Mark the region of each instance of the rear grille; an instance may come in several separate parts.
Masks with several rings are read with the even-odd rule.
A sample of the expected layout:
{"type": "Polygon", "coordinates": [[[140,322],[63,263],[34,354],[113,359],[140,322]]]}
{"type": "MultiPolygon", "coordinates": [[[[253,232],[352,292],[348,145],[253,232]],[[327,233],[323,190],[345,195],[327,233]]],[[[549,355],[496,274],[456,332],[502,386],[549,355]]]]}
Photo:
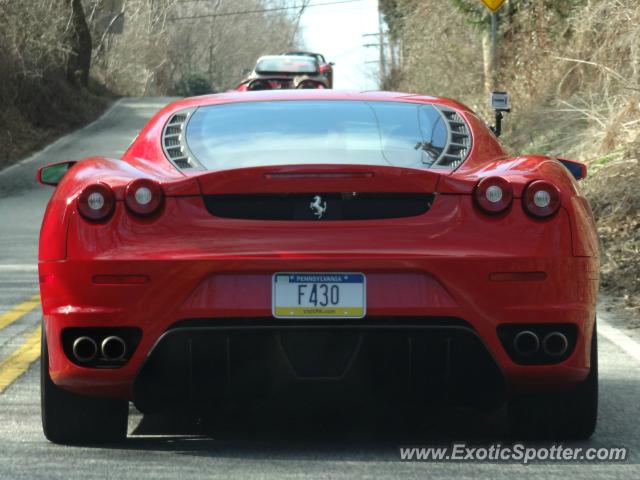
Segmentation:
{"type": "Polygon", "coordinates": [[[183,111],[172,116],[165,126],[162,136],[162,144],[163,150],[167,158],[177,167],[181,169],[196,168],[200,167],[199,163],[194,159],[189,150],[185,138],[185,134],[187,122],[192,111],[183,111]]]}
{"type": "Polygon", "coordinates": [[[346,193],[327,193],[311,194],[305,193],[208,195],[204,197],[207,210],[216,217],[256,220],[311,220],[318,221],[387,219],[417,216],[425,213],[430,209],[435,197],[433,193],[362,193],[348,192],[346,193]]]}
{"type": "Polygon", "coordinates": [[[440,158],[435,162],[434,166],[446,167],[454,169],[460,165],[465,160],[471,149],[472,143],[472,138],[468,127],[462,118],[456,111],[442,107],[438,107],[438,109],[446,121],[448,126],[448,141],[440,158]]]}
{"type": "Polygon", "coordinates": [[[134,383],[133,395],[136,408],[146,413],[179,407],[188,409],[237,407],[250,409],[257,403],[263,407],[280,405],[288,412],[297,406],[310,413],[316,409],[359,407],[401,408],[414,403],[422,408],[427,405],[469,406],[492,409],[504,402],[507,392],[503,374],[473,329],[462,320],[453,318],[392,318],[369,317],[360,321],[336,322],[316,321],[274,322],[272,318],[195,319],[179,322],[162,335],[149,354],[134,383]]]}

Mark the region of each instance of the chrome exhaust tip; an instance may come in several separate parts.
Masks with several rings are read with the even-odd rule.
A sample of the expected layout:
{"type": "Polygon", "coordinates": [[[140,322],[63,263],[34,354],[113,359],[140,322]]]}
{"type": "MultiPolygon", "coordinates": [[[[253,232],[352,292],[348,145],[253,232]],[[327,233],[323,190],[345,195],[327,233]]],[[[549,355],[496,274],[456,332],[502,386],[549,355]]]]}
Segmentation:
{"type": "Polygon", "coordinates": [[[126,344],[123,339],[117,336],[108,336],[102,341],[101,346],[101,351],[104,358],[110,361],[117,361],[121,360],[125,357],[126,353],[126,344]]]}
{"type": "Polygon", "coordinates": [[[83,362],[89,362],[95,359],[98,350],[96,342],[91,338],[86,336],[82,336],[75,339],[72,346],[72,351],[74,356],[78,361],[83,362]]]}
{"type": "Polygon", "coordinates": [[[529,356],[535,353],[539,350],[540,346],[540,341],[538,336],[533,332],[528,330],[524,330],[515,335],[513,341],[513,345],[514,349],[519,355],[524,356],[529,356]]]}
{"type": "Polygon", "coordinates": [[[544,338],[542,343],[542,347],[545,354],[554,357],[558,357],[563,355],[567,352],[568,346],[568,342],[567,338],[564,334],[554,331],[547,334],[544,338]]]}

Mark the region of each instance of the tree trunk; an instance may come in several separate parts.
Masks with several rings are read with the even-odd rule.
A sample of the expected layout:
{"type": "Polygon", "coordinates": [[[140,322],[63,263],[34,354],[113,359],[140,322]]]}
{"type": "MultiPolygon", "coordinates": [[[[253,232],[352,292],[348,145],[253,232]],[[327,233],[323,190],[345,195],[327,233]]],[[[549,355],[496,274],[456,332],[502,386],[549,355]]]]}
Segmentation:
{"type": "Polygon", "coordinates": [[[91,64],[92,48],[92,37],[88,26],[86,20],[81,0],[65,0],[67,8],[70,9],[70,20],[68,30],[68,44],[70,52],[67,61],[67,65],[66,72],[68,80],[75,85],[87,87],[89,82],[89,77],[91,64]]]}

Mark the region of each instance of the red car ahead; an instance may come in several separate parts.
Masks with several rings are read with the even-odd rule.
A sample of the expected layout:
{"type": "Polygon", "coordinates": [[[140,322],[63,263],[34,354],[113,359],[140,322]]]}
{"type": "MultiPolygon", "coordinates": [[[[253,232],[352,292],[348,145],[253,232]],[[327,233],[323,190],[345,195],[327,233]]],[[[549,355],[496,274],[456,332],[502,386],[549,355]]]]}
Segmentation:
{"type": "Polygon", "coordinates": [[[249,76],[242,80],[235,90],[242,91],[274,90],[281,89],[324,89],[331,88],[332,82],[332,72],[326,70],[327,64],[322,64],[315,56],[308,54],[297,55],[291,54],[269,55],[259,58],[253,71],[249,76]]]}
{"type": "Polygon", "coordinates": [[[319,68],[319,73],[324,76],[327,82],[329,88],[333,88],[333,70],[334,62],[328,62],[322,54],[312,52],[300,51],[289,51],[291,52],[286,52],[282,55],[299,56],[305,56],[314,58],[318,62],[319,68]]]}
{"type": "Polygon", "coordinates": [[[151,120],[121,159],[96,157],[42,168],[39,181],[57,185],[42,224],[39,259],[44,325],[42,365],[42,411],[45,436],[55,442],[94,442],[125,438],[129,400],[145,413],[182,408],[224,412],[291,398],[304,408],[407,406],[422,411],[432,403],[493,409],[509,401],[514,436],[586,438],[594,431],[597,406],[597,363],[595,307],[598,278],[597,241],[592,214],[575,181],[586,173],[580,163],[542,156],[508,156],[487,126],[468,108],[450,99],[397,93],[306,91],[228,93],[181,100],[166,107],[151,120]]]}

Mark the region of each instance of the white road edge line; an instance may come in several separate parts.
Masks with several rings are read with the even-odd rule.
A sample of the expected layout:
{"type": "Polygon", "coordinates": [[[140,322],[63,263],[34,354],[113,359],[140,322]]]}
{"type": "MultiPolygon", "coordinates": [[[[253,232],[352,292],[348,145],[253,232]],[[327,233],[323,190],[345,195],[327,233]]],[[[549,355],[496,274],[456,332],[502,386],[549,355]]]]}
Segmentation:
{"type": "Polygon", "coordinates": [[[604,337],[615,344],[638,362],[640,363],[640,345],[623,332],[615,328],[603,320],[599,319],[598,322],[598,334],[604,337]]]}
{"type": "Polygon", "coordinates": [[[11,272],[38,272],[38,264],[0,264],[0,273],[11,272]]]}
{"type": "Polygon", "coordinates": [[[79,129],[71,132],[65,135],[38,151],[33,153],[28,157],[3,169],[0,170],[0,176],[20,166],[31,162],[37,159],[51,149],[72,140],[97,123],[107,118],[116,107],[120,104],[123,99],[122,98],[115,101],[96,119],[90,123],[79,129]]]}

